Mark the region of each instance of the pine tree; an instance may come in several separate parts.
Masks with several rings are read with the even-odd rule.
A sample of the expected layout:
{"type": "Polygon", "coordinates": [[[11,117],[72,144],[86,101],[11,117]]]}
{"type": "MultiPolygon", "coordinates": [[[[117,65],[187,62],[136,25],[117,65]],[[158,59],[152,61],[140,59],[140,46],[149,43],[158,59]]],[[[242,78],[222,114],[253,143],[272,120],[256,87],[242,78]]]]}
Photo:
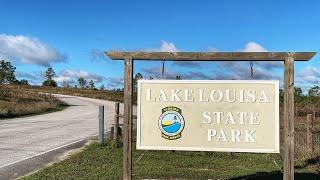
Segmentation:
{"type": "Polygon", "coordinates": [[[10,84],[16,82],[15,71],[16,67],[12,66],[10,62],[6,62],[3,60],[1,61],[0,62],[0,84],[10,84]]]}
{"type": "Polygon", "coordinates": [[[80,77],[78,80],[78,81],[80,88],[85,88],[87,84],[87,82],[84,78],[80,77]]]}
{"type": "Polygon", "coordinates": [[[94,81],[92,79],[91,81],[90,79],[89,84],[90,89],[94,89],[95,87],[94,81]]]}

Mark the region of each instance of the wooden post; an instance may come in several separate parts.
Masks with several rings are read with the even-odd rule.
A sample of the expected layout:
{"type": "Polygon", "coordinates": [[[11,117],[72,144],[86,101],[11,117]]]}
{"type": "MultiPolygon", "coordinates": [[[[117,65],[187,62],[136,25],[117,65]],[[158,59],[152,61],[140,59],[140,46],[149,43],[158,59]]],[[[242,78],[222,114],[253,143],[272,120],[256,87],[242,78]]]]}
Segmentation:
{"type": "Polygon", "coordinates": [[[131,149],[132,143],[131,145],[132,139],[132,89],[133,79],[132,81],[133,73],[133,61],[131,56],[127,56],[125,57],[124,76],[124,123],[123,144],[123,179],[126,180],[131,180],[132,170],[132,153],[131,149]]]}
{"type": "Polygon", "coordinates": [[[293,180],[294,178],[294,58],[290,55],[292,54],[288,54],[288,56],[285,60],[284,73],[284,131],[285,129],[284,136],[284,170],[284,174],[283,179],[286,180],[293,180]]]}
{"type": "Polygon", "coordinates": [[[313,132],[314,116],[313,114],[307,114],[307,148],[309,153],[313,153],[314,149],[313,133],[312,130],[313,132]]]}
{"type": "Polygon", "coordinates": [[[114,118],[114,132],[113,136],[114,140],[114,147],[118,147],[118,136],[119,120],[119,103],[117,103],[119,102],[115,103],[115,107],[114,118]]]}

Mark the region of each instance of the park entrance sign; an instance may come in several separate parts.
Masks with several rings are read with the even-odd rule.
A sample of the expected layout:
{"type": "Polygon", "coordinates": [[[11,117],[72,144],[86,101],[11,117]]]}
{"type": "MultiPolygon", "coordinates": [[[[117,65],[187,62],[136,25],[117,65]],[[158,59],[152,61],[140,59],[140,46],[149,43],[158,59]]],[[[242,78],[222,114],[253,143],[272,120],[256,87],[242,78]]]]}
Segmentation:
{"type": "Polygon", "coordinates": [[[259,153],[279,153],[279,81],[265,81],[231,80],[227,81],[223,80],[212,80],[208,81],[196,80],[142,80],[138,82],[137,149],[154,150],[177,150],[200,151],[254,152],[259,153]]]}
{"type": "MultiPolygon", "coordinates": [[[[290,180],[294,180],[294,61],[309,61],[317,52],[109,52],[105,52],[111,60],[124,60],[124,122],[123,145],[123,179],[131,179],[132,171],[132,133],[133,91],[133,63],[140,60],[149,61],[204,61],[268,61],[272,62],[276,61],[280,61],[284,62],[284,76],[283,80],[284,102],[283,118],[284,116],[283,151],[283,179],[290,180]]],[[[272,119],[265,120],[264,117],[268,111],[258,111],[258,106],[267,105],[267,97],[271,104],[276,104],[276,94],[271,95],[274,99],[270,98],[270,91],[265,91],[266,96],[261,92],[255,94],[256,101],[253,106],[243,109],[238,109],[244,112],[254,113],[249,115],[249,124],[247,114],[245,120],[241,121],[242,114],[237,111],[233,111],[233,106],[239,108],[235,105],[243,103],[247,105],[252,101],[251,93],[243,92],[244,99],[241,98],[241,90],[247,90],[243,88],[252,87],[248,90],[260,90],[252,88],[255,86],[246,85],[237,89],[228,89],[232,95],[233,90],[237,90],[239,98],[238,102],[230,103],[223,102],[225,106],[217,106],[213,103],[219,103],[220,92],[217,91],[213,93],[214,98],[209,97],[212,92],[203,92],[202,100],[206,101],[207,97],[209,102],[200,102],[204,104],[213,104],[212,107],[218,108],[203,109],[204,114],[196,116],[203,119],[192,120],[192,122],[199,122],[203,128],[206,135],[202,141],[205,141],[207,136],[207,143],[214,143],[221,142],[226,143],[225,138],[231,143],[238,146],[231,146],[238,149],[242,148],[243,152],[249,148],[245,147],[240,147],[239,144],[252,145],[252,149],[256,148],[257,152],[265,148],[265,152],[269,151],[278,152],[280,147],[276,147],[277,142],[276,137],[273,141],[276,145],[268,147],[256,146],[257,143],[262,143],[257,135],[262,132],[264,138],[273,139],[268,137],[273,133],[259,128],[264,126],[266,121],[272,121],[272,119]],[[241,125],[251,127],[249,129],[233,129],[241,125]],[[221,115],[221,123],[217,123],[217,117],[221,115]],[[240,113],[237,121],[234,119],[240,113]],[[229,112],[237,112],[232,114],[232,118],[229,112]],[[245,138],[241,137],[244,131],[245,138]],[[223,115],[219,112],[229,113],[223,115]],[[250,125],[250,116],[252,116],[251,121],[250,125]],[[257,102],[259,99],[261,104],[257,102]],[[257,127],[256,131],[253,127],[257,127]],[[228,132],[229,136],[225,133],[228,132]],[[210,137],[208,135],[209,131],[210,137]]],[[[193,112],[195,109],[202,110],[191,105],[188,110],[183,107],[168,104],[168,106],[162,106],[149,110],[156,116],[160,115],[157,126],[155,125],[148,130],[147,133],[159,132],[159,126],[162,131],[156,136],[165,142],[178,142],[188,137],[189,128],[194,128],[188,124],[190,120],[187,112],[193,112]],[[181,123],[178,131],[171,134],[167,128],[172,122],[165,119],[171,117],[167,114],[176,115],[176,119],[173,123],[181,123]],[[163,122],[162,128],[158,125],[163,122]]],[[[197,93],[200,99],[202,87],[196,92],[196,85],[193,92],[183,90],[180,95],[175,95],[176,92],[168,92],[159,90],[159,94],[154,96],[151,88],[150,95],[150,106],[155,97],[154,103],[160,102],[167,105],[174,95],[175,101],[170,103],[178,104],[177,96],[186,103],[193,98],[196,100],[193,93],[197,93]],[[166,93],[171,93],[168,97],[166,93]]],[[[138,148],[159,146],[145,143],[140,134],[141,139],[138,148]]],[[[145,127],[141,126],[141,133],[143,133],[145,127]]],[[[224,96],[227,92],[220,91],[224,96]]],[[[171,144],[164,146],[169,149],[171,144]]],[[[179,86],[175,86],[174,89],[179,89],[179,86]]],[[[199,134],[191,134],[195,137],[199,134]]],[[[143,121],[143,113],[141,119],[143,121]]],[[[279,133],[275,132],[275,136],[279,133]]],[[[216,148],[212,146],[208,148],[216,148]]],[[[199,143],[195,140],[194,143],[199,143]]],[[[141,93],[148,93],[147,91],[141,93]]],[[[263,139],[262,141],[268,141],[263,139]]]]}

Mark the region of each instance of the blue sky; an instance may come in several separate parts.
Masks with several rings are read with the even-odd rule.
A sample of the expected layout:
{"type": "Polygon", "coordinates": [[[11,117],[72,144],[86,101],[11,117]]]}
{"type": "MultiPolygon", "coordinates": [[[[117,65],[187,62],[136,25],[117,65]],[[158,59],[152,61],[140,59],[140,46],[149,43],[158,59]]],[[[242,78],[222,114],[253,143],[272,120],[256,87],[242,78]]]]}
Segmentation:
{"type": "MultiPolygon", "coordinates": [[[[56,72],[56,81],[60,82],[64,79],[74,84],[79,77],[83,77],[89,80],[93,79],[98,87],[103,83],[109,89],[123,87],[123,61],[112,61],[103,54],[103,50],[124,51],[311,51],[320,52],[320,4],[319,0],[301,1],[278,1],[274,0],[262,1],[243,1],[235,0],[213,1],[170,1],[166,0],[156,1],[100,1],[96,0],[84,1],[70,0],[66,1],[58,0],[53,1],[33,0],[24,1],[20,0],[0,0],[0,58],[12,62],[17,68],[16,73],[17,79],[27,79],[33,84],[41,84],[44,79],[43,74],[50,65],[56,72]]],[[[184,79],[248,79],[250,74],[248,62],[241,63],[237,62],[228,63],[222,62],[186,63],[166,62],[165,77],[169,79],[179,75],[184,79]]],[[[295,62],[295,84],[305,90],[314,85],[319,85],[320,74],[319,55],[316,55],[310,62],[295,62]]],[[[281,63],[254,63],[254,79],[282,79],[283,73],[281,63]]],[[[145,77],[160,78],[161,70],[161,62],[152,62],[140,61],[135,63],[134,73],[140,72],[145,77]]]]}

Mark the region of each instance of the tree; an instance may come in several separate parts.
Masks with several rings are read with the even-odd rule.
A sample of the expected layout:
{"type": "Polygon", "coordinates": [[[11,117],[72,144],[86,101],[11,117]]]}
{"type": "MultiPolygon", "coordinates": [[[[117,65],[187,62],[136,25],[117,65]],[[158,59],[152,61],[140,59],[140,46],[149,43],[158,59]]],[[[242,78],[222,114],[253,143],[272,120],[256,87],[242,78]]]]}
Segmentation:
{"type": "Polygon", "coordinates": [[[308,95],[311,96],[316,96],[320,95],[320,87],[315,85],[308,90],[308,95]]]}
{"type": "Polygon", "coordinates": [[[134,92],[137,92],[138,86],[137,82],[139,81],[137,80],[143,79],[143,77],[141,73],[137,73],[134,78],[134,92]]]}
{"type": "Polygon", "coordinates": [[[78,81],[80,88],[85,88],[87,83],[87,81],[83,78],[81,76],[78,80],[78,81]]]}
{"type": "Polygon", "coordinates": [[[47,79],[48,80],[52,80],[52,79],[56,74],[54,70],[52,69],[54,68],[49,67],[46,72],[45,75],[45,76],[47,79]]]}
{"type": "Polygon", "coordinates": [[[0,84],[8,84],[12,83],[16,81],[15,72],[16,67],[12,66],[10,62],[6,62],[3,60],[1,61],[0,62],[0,84]]]}
{"type": "Polygon", "coordinates": [[[57,83],[53,80],[45,80],[42,85],[44,86],[48,86],[57,87],[57,83]]]}
{"type": "Polygon", "coordinates": [[[20,85],[30,85],[28,81],[29,80],[23,79],[20,81],[20,85]]]}
{"type": "Polygon", "coordinates": [[[294,87],[294,97],[295,103],[296,105],[300,104],[303,99],[303,93],[301,88],[299,87],[294,87]]]}
{"type": "Polygon", "coordinates": [[[64,79],[61,85],[63,86],[61,87],[67,87],[68,85],[67,81],[64,79]]]}
{"type": "Polygon", "coordinates": [[[49,67],[51,68],[48,68],[44,75],[46,79],[43,83],[43,86],[50,86],[57,87],[57,83],[53,80],[53,77],[56,75],[53,69],[54,68],[49,67]]]}
{"type": "Polygon", "coordinates": [[[279,94],[280,96],[284,96],[284,90],[283,89],[279,89],[279,94]]]}
{"type": "Polygon", "coordinates": [[[95,87],[94,82],[95,81],[91,80],[90,79],[89,84],[90,89],[94,89],[95,87]]]}
{"type": "Polygon", "coordinates": [[[105,87],[103,83],[100,87],[100,90],[105,90],[105,87]]]}
{"type": "Polygon", "coordinates": [[[320,92],[320,87],[315,85],[316,86],[311,87],[308,91],[308,96],[307,96],[303,106],[305,106],[309,108],[310,108],[314,115],[318,106],[319,108],[320,104],[320,96],[319,98],[320,92]]]}
{"type": "Polygon", "coordinates": [[[303,105],[302,101],[305,99],[303,95],[302,89],[299,87],[294,87],[294,96],[295,112],[296,116],[297,116],[299,112],[298,113],[299,109],[300,109],[304,106],[303,105]]]}
{"type": "Polygon", "coordinates": [[[303,96],[302,89],[299,87],[294,87],[294,95],[295,97],[299,97],[303,96]]]}

